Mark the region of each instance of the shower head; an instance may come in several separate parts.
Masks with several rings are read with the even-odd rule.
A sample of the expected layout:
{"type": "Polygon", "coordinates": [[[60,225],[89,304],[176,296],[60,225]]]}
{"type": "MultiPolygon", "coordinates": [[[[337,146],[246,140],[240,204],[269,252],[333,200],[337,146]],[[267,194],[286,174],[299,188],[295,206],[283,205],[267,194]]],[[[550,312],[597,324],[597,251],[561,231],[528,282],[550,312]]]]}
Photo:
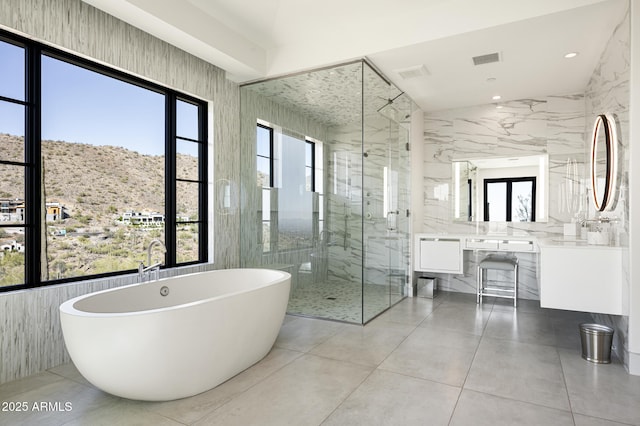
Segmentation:
{"type": "Polygon", "coordinates": [[[393,104],[395,100],[399,98],[400,96],[404,95],[404,92],[400,92],[398,95],[391,99],[387,99],[385,104],[378,109],[377,112],[379,112],[389,106],[393,104]]]}

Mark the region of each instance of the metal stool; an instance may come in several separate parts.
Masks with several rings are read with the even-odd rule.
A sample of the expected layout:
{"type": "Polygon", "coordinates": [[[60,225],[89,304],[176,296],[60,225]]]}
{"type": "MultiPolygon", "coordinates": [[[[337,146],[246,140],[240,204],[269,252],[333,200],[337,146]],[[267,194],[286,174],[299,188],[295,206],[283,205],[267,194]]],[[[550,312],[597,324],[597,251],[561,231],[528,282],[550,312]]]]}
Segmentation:
{"type": "Polygon", "coordinates": [[[485,296],[505,298],[512,298],[514,307],[517,307],[518,270],[518,259],[514,257],[510,257],[495,255],[489,255],[479,262],[477,269],[477,303],[482,303],[482,297],[485,296]],[[492,281],[486,280],[486,270],[513,271],[514,275],[513,282],[496,280],[492,281]],[[502,286],[487,286],[491,282],[505,285],[502,286]]]}

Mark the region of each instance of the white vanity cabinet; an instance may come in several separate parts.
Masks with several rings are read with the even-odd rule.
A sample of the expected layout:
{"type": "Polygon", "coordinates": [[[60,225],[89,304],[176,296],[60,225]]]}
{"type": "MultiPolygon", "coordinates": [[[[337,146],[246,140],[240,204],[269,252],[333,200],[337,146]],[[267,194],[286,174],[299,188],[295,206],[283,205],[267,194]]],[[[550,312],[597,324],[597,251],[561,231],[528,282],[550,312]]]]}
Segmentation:
{"type": "Polygon", "coordinates": [[[580,246],[546,245],[540,245],[540,307],[619,315],[623,313],[622,304],[622,248],[614,247],[580,246]]]}
{"type": "Polygon", "coordinates": [[[462,252],[463,246],[463,242],[461,238],[453,237],[437,237],[425,235],[417,235],[415,251],[416,255],[416,262],[415,268],[417,271],[459,274],[463,273],[463,256],[462,252]]]}

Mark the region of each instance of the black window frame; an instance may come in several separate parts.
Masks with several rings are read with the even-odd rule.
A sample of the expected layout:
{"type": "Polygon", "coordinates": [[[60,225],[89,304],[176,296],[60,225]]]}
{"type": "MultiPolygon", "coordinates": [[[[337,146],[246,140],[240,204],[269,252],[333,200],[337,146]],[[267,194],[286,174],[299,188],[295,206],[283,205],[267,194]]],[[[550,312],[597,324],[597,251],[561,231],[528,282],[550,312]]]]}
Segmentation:
{"type": "Polygon", "coordinates": [[[67,283],[93,280],[101,278],[130,274],[136,270],[127,270],[58,279],[43,280],[41,259],[45,254],[42,245],[42,199],[40,188],[42,179],[41,98],[41,85],[42,81],[41,58],[45,55],[97,73],[165,95],[165,245],[167,249],[163,269],[208,262],[208,205],[207,182],[208,158],[208,102],[115,69],[4,30],[0,30],[0,41],[18,46],[25,50],[25,101],[0,96],[0,100],[23,105],[25,109],[25,163],[0,160],[0,164],[25,166],[25,219],[22,225],[0,225],[0,229],[7,227],[23,227],[25,231],[25,267],[24,284],[0,286],[0,292],[4,292],[67,283]],[[178,221],[176,214],[176,181],[184,180],[176,177],[176,141],[180,139],[176,133],[176,104],[179,100],[198,106],[198,140],[189,140],[198,143],[199,165],[198,179],[190,181],[198,183],[198,220],[178,221]],[[177,224],[198,223],[198,260],[177,263],[176,230],[177,224]]]}
{"type": "Polygon", "coordinates": [[[473,211],[473,180],[471,179],[467,179],[467,197],[468,202],[467,209],[467,219],[468,221],[472,221],[474,212],[473,211]]]}
{"type": "Polygon", "coordinates": [[[487,201],[487,197],[488,185],[491,183],[506,183],[507,186],[506,191],[506,222],[512,222],[512,184],[515,182],[532,182],[532,195],[531,206],[532,210],[531,215],[531,222],[536,222],[536,176],[528,176],[526,177],[489,178],[483,180],[483,197],[484,219],[485,222],[490,221],[489,212],[489,204],[487,201]]]}
{"type": "MultiPolygon", "coordinates": [[[[256,153],[256,158],[267,158],[269,162],[269,182],[265,182],[259,189],[259,190],[263,196],[266,188],[270,190],[274,188],[274,129],[267,125],[258,122],[256,126],[256,131],[260,128],[266,130],[269,135],[269,153],[268,157],[256,153]]],[[[262,254],[267,254],[272,252],[275,244],[274,238],[269,238],[269,244],[265,247],[263,238],[264,224],[268,222],[269,226],[270,234],[274,234],[273,224],[270,216],[272,212],[269,212],[269,220],[263,220],[264,212],[262,212],[261,221],[261,226],[259,231],[258,240],[263,246],[262,254]]],[[[259,209],[262,210],[262,205],[259,209]]],[[[257,137],[256,142],[257,144],[257,137]]]]}
{"type": "Polygon", "coordinates": [[[269,162],[269,179],[268,186],[263,186],[263,188],[274,188],[274,129],[270,126],[259,123],[257,123],[257,127],[267,130],[269,133],[269,155],[270,156],[266,157],[262,155],[256,154],[257,157],[264,158],[268,158],[269,162]]]}
{"type": "Polygon", "coordinates": [[[311,152],[311,165],[305,165],[305,167],[310,169],[311,178],[310,187],[310,192],[316,192],[316,187],[315,183],[316,177],[316,165],[315,156],[316,142],[306,139],[305,141],[307,145],[306,146],[310,148],[311,152]]]}

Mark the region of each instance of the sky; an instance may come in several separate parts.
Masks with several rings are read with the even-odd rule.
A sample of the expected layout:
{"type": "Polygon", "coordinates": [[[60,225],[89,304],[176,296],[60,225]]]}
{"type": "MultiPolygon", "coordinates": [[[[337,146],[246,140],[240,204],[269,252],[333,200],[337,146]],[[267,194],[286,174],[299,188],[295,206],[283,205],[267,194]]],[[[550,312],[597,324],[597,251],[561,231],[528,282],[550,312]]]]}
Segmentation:
{"type": "MultiPolygon", "coordinates": [[[[42,139],[103,145],[119,146],[148,155],[164,155],[165,107],[165,98],[162,94],[81,68],[50,57],[42,56],[42,139]]],[[[0,41],[0,95],[24,100],[24,54],[21,48],[0,41]]],[[[0,132],[24,136],[23,106],[0,101],[0,132]]],[[[194,105],[179,101],[177,106],[178,116],[178,135],[197,140],[197,109],[194,105]]],[[[180,145],[183,152],[194,154],[188,143],[180,145]]]]}

